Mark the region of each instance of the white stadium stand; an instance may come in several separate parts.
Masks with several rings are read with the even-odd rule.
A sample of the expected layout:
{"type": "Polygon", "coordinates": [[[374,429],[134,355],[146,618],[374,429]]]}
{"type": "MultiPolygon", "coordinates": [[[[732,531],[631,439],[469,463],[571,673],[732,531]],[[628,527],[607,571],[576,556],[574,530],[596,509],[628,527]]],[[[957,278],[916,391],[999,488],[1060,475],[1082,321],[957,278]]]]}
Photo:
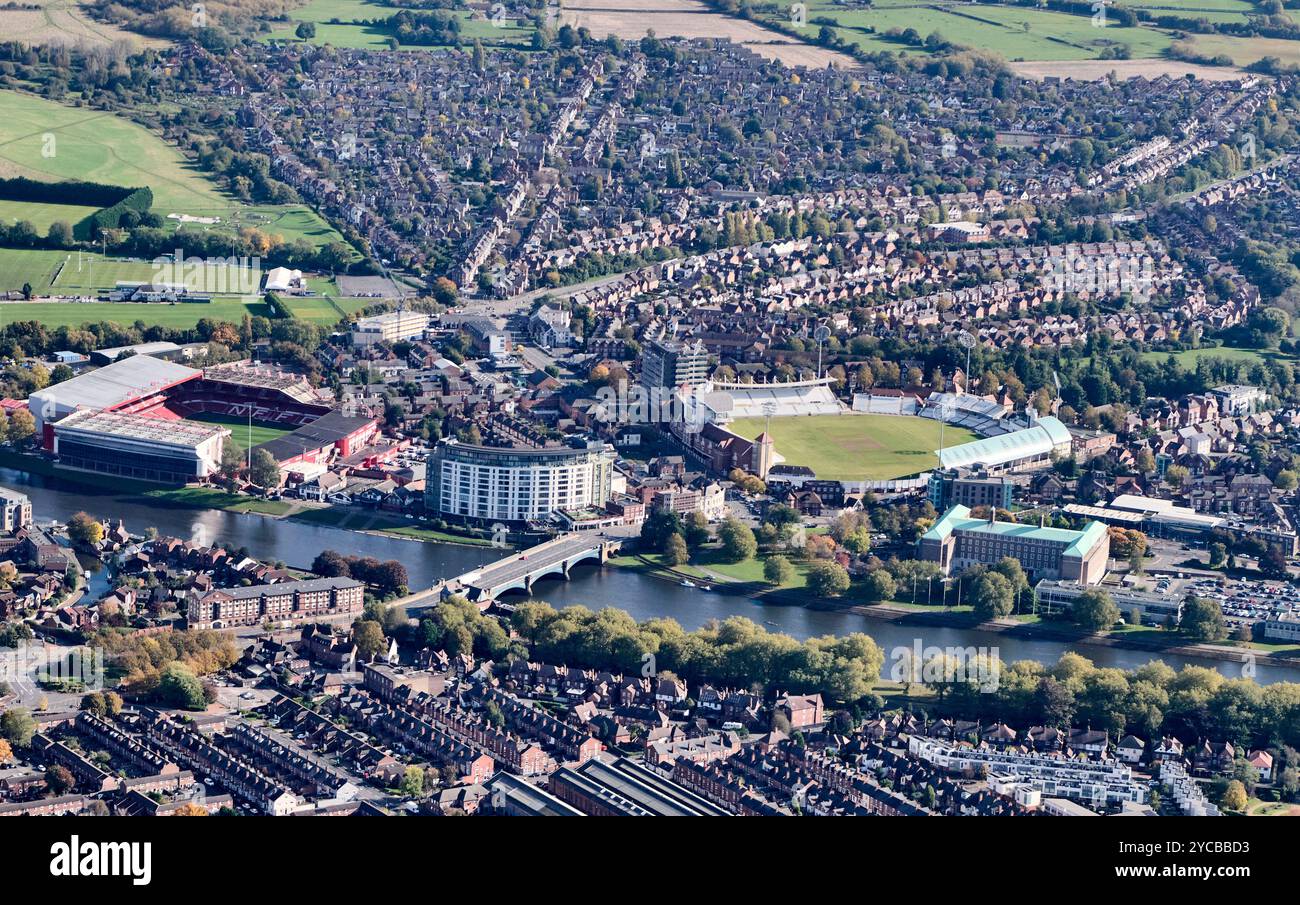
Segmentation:
{"type": "Polygon", "coordinates": [[[694,402],[704,407],[706,420],[719,424],[745,418],[784,417],[803,415],[837,415],[845,412],[846,408],[835,396],[830,387],[833,378],[816,379],[775,383],[745,383],[710,381],[702,385],[694,397],[694,402]]]}

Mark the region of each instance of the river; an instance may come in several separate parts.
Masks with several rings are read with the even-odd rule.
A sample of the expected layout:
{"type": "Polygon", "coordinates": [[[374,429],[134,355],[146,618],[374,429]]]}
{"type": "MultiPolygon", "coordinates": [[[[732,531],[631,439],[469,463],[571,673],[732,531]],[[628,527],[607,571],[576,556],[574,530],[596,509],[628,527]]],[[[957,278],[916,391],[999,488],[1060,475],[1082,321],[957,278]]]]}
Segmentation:
{"type": "MultiPolygon", "coordinates": [[[[0,468],[0,484],[23,492],[32,499],[34,517],[39,523],[64,522],[75,511],[84,510],[101,519],[123,519],[128,529],[137,535],[152,526],[162,534],[235,548],[246,547],[256,558],[307,569],[321,549],[401,561],[406,568],[413,588],[427,588],[442,578],[462,574],[498,557],[500,552],[489,548],[424,542],[247,514],[163,505],[137,497],[75,484],[60,479],[0,468]]],[[[800,639],[818,635],[866,632],[886,650],[886,672],[890,668],[889,654],[896,648],[911,648],[919,639],[923,647],[981,647],[993,649],[1006,663],[1025,658],[1051,663],[1070,647],[1058,641],[1010,637],[978,630],[893,623],[856,614],[760,603],[750,598],[683,587],[633,571],[589,566],[576,567],[572,580],[549,579],[538,582],[534,594],[556,606],[581,605],[596,609],[610,605],[630,612],[637,620],[669,616],[691,630],[711,620],[738,614],[800,639]]],[[[1085,647],[1080,652],[1102,667],[1135,668],[1154,658],[1149,652],[1119,648],[1085,647]]],[[[1159,657],[1176,668],[1187,663],[1217,667],[1225,676],[1240,677],[1242,664],[1167,655],[1159,657]]],[[[1255,677],[1259,682],[1300,681],[1300,670],[1258,663],[1255,677]]]]}

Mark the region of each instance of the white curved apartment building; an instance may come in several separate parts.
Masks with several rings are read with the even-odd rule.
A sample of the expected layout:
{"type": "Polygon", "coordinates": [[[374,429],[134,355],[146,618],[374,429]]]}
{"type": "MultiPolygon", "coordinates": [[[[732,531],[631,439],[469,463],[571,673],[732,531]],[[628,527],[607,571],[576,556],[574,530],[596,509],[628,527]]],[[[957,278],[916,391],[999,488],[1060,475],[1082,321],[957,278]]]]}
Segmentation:
{"type": "Polygon", "coordinates": [[[543,519],[560,510],[574,511],[603,507],[612,494],[614,450],[605,443],[583,448],[499,448],[465,444],[449,438],[438,442],[427,464],[425,508],[430,516],[488,522],[517,523],[543,519]]]}

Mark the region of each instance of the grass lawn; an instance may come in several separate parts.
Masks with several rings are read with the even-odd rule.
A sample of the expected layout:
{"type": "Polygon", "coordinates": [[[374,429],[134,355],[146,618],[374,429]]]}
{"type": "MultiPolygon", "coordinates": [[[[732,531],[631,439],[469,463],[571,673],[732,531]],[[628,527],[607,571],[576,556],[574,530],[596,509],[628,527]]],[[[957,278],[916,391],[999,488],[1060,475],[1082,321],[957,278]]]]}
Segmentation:
{"type": "MultiPolygon", "coordinates": [[[[310,22],[316,25],[315,36],[307,41],[318,46],[327,44],[346,49],[386,49],[395,32],[383,24],[368,24],[374,20],[382,20],[398,13],[402,8],[371,0],[311,0],[304,6],[289,12],[290,24],[275,28],[262,39],[269,40],[299,42],[295,30],[299,22],[310,22]]],[[[485,45],[496,44],[525,46],[530,42],[533,29],[530,24],[510,21],[499,27],[483,17],[476,18],[467,12],[457,12],[461,22],[460,38],[466,45],[479,38],[485,45]]],[[[413,46],[404,46],[400,49],[420,49],[413,46]]]]}
{"type": "Polygon", "coordinates": [[[1294,360],[1293,356],[1284,355],[1274,350],[1227,347],[1206,347],[1175,352],[1153,351],[1142,353],[1143,360],[1162,364],[1171,354],[1184,369],[1194,369],[1200,358],[1215,358],[1251,364],[1260,363],[1269,360],[1294,360]]]}
{"type": "Polygon", "coordinates": [[[67,257],[67,252],[24,249],[0,249],[0,290],[20,290],[25,283],[30,283],[34,291],[42,293],[50,288],[51,282],[60,265],[67,257]]]}
{"type": "Polygon", "coordinates": [[[154,499],[195,508],[220,509],[235,512],[251,512],[276,516],[284,515],[291,510],[293,504],[279,500],[269,500],[231,493],[216,488],[194,487],[160,489],[147,491],[144,496],[154,499]]]}
{"type": "Polygon", "coordinates": [[[1283,802],[1266,802],[1253,798],[1248,801],[1246,812],[1247,816],[1300,816],[1300,804],[1295,804],[1283,802]]]}
{"type": "Polygon", "coordinates": [[[188,229],[229,231],[254,225],[289,241],[302,237],[321,245],[342,237],[305,205],[250,205],[223,194],[212,180],[174,147],[145,127],[110,112],[66,105],[19,92],[0,89],[0,176],[21,176],[48,181],[78,179],[127,187],[149,186],[154,196],[153,210],[182,235],[188,229]],[[180,216],[220,218],[220,224],[181,224],[180,216]]]}
{"type": "Polygon", "coordinates": [[[339,306],[330,298],[325,296],[283,296],[282,300],[296,318],[322,324],[335,324],[348,313],[346,309],[339,306]]]}
{"type": "Polygon", "coordinates": [[[231,428],[233,440],[245,450],[293,432],[292,429],[253,422],[250,430],[248,420],[212,413],[188,416],[187,420],[223,425],[231,428]]]}
{"type": "Polygon", "coordinates": [[[99,211],[99,207],[53,203],[47,203],[0,199],[0,223],[10,225],[23,220],[32,223],[41,235],[45,235],[52,224],[61,221],[65,222],[74,228],[74,236],[83,240],[89,238],[87,225],[78,226],[81,222],[99,211]]]}
{"type": "MultiPolygon", "coordinates": [[[[939,448],[940,423],[936,420],[907,416],[847,414],[773,418],[768,429],[774,440],[777,453],[789,464],[811,467],[820,479],[845,480],[886,480],[918,473],[938,465],[934,450],[939,448]]],[[[753,439],[764,430],[765,418],[739,419],[727,426],[745,439],[753,439]]],[[[951,446],[976,439],[976,435],[962,428],[948,426],[944,431],[944,445],[951,446]]]]}
{"type": "Polygon", "coordinates": [[[809,39],[813,38],[824,20],[834,19],[838,36],[868,52],[887,51],[926,52],[884,36],[891,29],[915,29],[922,37],[936,32],[947,40],[960,45],[998,53],[1008,60],[1085,60],[1098,58],[1105,46],[1117,44],[1127,45],[1133,58],[1159,57],[1172,41],[1166,33],[1150,27],[1124,28],[1113,22],[1103,29],[1093,27],[1090,16],[1081,16],[1030,7],[941,2],[923,4],[883,0],[868,8],[845,8],[831,0],[809,0],[807,14],[809,39]]]}
{"type": "Polygon", "coordinates": [[[289,517],[293,520],[312,524],[362,531],[376,531],[419,540],[482,546],[492,546],[492,541],[489,537],[473,534],[464,534],[435,530],[414,519],[409,520],[390,514],[367,509],[331,508],[306,508],[289,517]]]}
{"type": "Polygon", "coordinates": [[[246,303],[239,299],[215,299],[209,303],[106,303],[10,302],[0,303],[0,326],[21,321],[38,321],[51,330],[61,326],[78,327],[88,323],[107,321],[129,326],[138,320],[147,324],[179,328],[193,327],[200,319],[206,318],[238,324],[245,314],[267,316],[269,312],[263,302],[246,303]]]}

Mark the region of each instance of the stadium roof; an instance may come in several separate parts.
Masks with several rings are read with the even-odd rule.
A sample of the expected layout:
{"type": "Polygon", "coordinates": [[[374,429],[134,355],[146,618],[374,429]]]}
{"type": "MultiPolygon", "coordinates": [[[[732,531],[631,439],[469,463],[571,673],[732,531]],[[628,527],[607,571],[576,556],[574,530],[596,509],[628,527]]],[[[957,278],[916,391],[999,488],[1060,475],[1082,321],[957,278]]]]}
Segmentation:
{"type": "Polygon", "coordinates": [[[266,450],[278,463],[291,460],[307,451],[315,451],[335,444],[352,434],[373,423],[375,419],[365,416],[346,415],[338,411],[333,411],[287,434],[258,445],[254,448],[266,450]]]}
{"type": "Polygon", "coordinates": [[[47,403],[53,403],[53,411],[62,412],[81,407],[102,409],[115,407],[125,402],[151,394],[200,375],[200,371],[164,360],[144,355],[134,355],[31,394],[29,405],[34,414],[44,410],[47,403]]]}
{"type": "Polygon", "coordinates": [[[941,467],[948,468],[983,466],[992,467],[1030,458],[1049,455],[1057,446],[1070,446],[1071,437],[1067,428],[1055,417],[1048,416],[1039,419],[1033,427],[975,441],[937,451],[941,467]]]}
{"type": "Polygon", "coordinates": [[[217,436],[230,435],[230,429],[218,425],[175,419],[157,418],[120,412],[86,409],[71,414],[56,424],[56,431],[61,437],[70,431],[90,433],[149,442],[154,445],[192,449],[217,436]]]}
{"type": "Polygon", "coordinates": [[[971,518],[969,507],[958,505],[951,508],[923,535],[923,539],[943,540],[955,530],[1011,536],[1066,545],[1065,555],[1085,555],[1106,532],[1106,527],[1099,522],[1091,522],[1081,531],[986,519],[971,518]]]}

